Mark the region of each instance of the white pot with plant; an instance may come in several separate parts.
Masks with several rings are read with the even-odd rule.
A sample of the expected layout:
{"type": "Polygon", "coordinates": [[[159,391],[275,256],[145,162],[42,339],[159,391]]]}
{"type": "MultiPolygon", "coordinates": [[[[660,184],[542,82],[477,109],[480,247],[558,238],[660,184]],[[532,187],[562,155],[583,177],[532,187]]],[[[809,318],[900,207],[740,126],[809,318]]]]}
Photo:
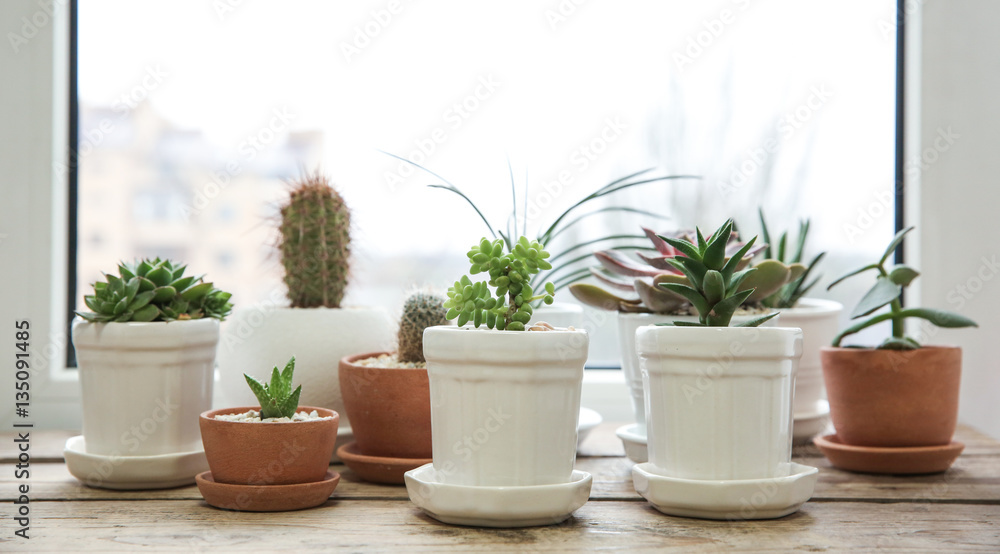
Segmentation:
{"type": "Polygon", "coordinates": [[[696,242],[670,237],[664,239],[680,252],[672,261],[687,277],[688,283],[665,283],[660,286],[688,299],[698,312],[698,322],[680,321],[637,330],[637,350],[644,382],[649,460],[633,467],[635,489],[660,511],[673,515],[719,519],[759,519],[780,517],[796,511],[811,495],[818,470],[791,462],[792,400],[796,367],[803,346],[800,329],[757,327],[777,314],[771,313],[730,328],[735,310],[755,292],[741,287],[761,270],[755,267],[738,270],[739,261],[750,250],[756,236],[727,258],[725,246],[734,225],[730,219],[706,240],[701,238],[696,242]],[[758,489],[772,492],[758,502],[747,502],[758,489]]]}
{"type": "Polygon", "coordinates": [[[508,527],[556,524],[566,519],[588,499],[592,478],[589,473],[574,470],[581,388],[588,347],[587,332],[575,329],[556,329],[546,324],[529,324],[533,310],[531,302],[539,300],[551,305],[554,286],[548,282],[537,292],[530,286],[530,276],[551,267],[546,260],[549,256],[540,243],[522,237],[511,248],[502,239],[484,239],[468,253],[472,274],[489,273],[488,281],[474,282],[465,275],[448,290],[447,317],[457,319],[458,327],[434,326],[425,330],[423,347],[430,382],[433,462],[405,474],[410,499],[430,515],[444,522],[479,526],[508,527]],[[476,328],[464,326],[471,321],[476,328]]]}
{"type": "Polygon", "coordinates": [[[245,385],[243,372],[263,360],[284,359],[294,355],[300,364],[299,377],[306,392],[302,400],[304,404],[328,407],[341,414],[340,434],[350,434],[350,424],[343,406],[338,375],[338,365],[341,358],[354,353],[386,351],[392,346],[394,329],[390,316],[382,308],[340,307],[349,278],[351,215],[347,206],[325,176],[313,174],[293,183],[288,201],[281,207],[280,236],[278,247],[285,272],[284,280],[291,307],[269,307],[238,310],[224,330],[219,356],[222,392],[228,404],[249,405],[255,400],[245,385]]]}
{"type": "Polygon", "coordinates": [[[119,264],[119,276],[108,274],[103,282],[94,283],[94,293],[84,297],[90,312],[79,312],[71,330],[79,366],[83,411],[83,435],[67,441],[66,456],[70,472],[90,485],[112,488],[152,488],[190,483],[205,464],[196,414],[211,408],[215,355],[219,337],[219,321],[231,312],[230,295],[197,277],[184,275],[186,267],[160,258],[119,264]],[[119,461],[102,465],[102,459],[119,461]]]}
{"type": "MultiPolygon", "coordinates": [[[[636,422],[616,430],[625,445],[626,453],[634,462],[647,461],[645,415],[643,385],[636,348],[636,330],[643,326],[678,321],[696,322],[698,318],[689,298],[661,286],[666,283],[689,284],[689,280],[674,260],[681,253],[667,241],[681,239],[694,242],[700,239],[691,231],[682,231],[665,236],[643,227],[656,254],[652,256],[638,250],[634,259],[616,250],[604,250],[593,253],[602,266],[591,271],[603,286],[576,282],[569,289],[579,301],[596,308],[617,311],[621,365],[630,394],[636,422]],[[610,290],[632,293],[623,298],[610,290]]],[[[754,265],[756,270],[739,286],[739,291],[751,291],[746,303],[735,312],[734,323],[746,323],[771,310],[760,304],[765,298],[799,276],[806,269],[800,264],[785,264],[775,260],[764,260],[754,265]]],[[[738,269],[747,268],[757,253],[763,250],[763,245],[745,250],[734,232],[725,245],[725,260],[739,251],[744,252],[738,262],[738,269]]]]}

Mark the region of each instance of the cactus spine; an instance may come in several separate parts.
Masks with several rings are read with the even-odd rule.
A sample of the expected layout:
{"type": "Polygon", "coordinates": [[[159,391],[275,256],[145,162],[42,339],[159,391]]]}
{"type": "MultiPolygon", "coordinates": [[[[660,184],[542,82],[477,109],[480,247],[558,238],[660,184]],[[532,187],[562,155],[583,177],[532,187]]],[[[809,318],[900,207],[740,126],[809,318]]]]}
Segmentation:
{"type": "Polygon", "coordinates": [[[345,291],[348,277],[350,248],[350,212],[340,195],[331,186],[326,176],[316,173],[294,181],[288,202],[281,207],[280,239],[279,248],[285,270],[284,281],[288,289],[288,296],[292,306],[297,308],[324,307],[335,308],[339,307],[345,291]]]}
{"type": "Polygon", "coordinates": [[[445,325],[449,321],[446,319],[447,309],[443,308],[444,298],[437,295],[421,292],[415,292],[409,296],[405,302],[398,332],[398,361],[403,362],[425,362],[422,339],[425,328],[438,325],[445,325]]]}

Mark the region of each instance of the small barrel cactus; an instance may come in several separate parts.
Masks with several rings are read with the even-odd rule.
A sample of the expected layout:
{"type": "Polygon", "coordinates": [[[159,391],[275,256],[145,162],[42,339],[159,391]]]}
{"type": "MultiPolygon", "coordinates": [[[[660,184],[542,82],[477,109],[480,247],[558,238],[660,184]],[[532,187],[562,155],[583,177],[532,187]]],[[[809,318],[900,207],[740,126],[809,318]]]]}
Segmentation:
{"type": "Polygon", "coordinates": [[[405,302],[398,332],[398,361],[403,362],[425,362],[422,339],[424,330],[428,327],[447,324],[446,315],[448,311],[443,305],[445,301],[444,297],[424,292],[415,292],[409,296],[405,302]]]}
{"type": "Polygon", "coordinates": [[[292,307],[339,307],[345,291],[348,277],[350,249],[350,212],[340,195],[332,188],[327,177],[317,173],[305,177],[293,183],[288,202],[281,207],[280,239],[279,248],[285,271],[284,279],[292,307]]]}

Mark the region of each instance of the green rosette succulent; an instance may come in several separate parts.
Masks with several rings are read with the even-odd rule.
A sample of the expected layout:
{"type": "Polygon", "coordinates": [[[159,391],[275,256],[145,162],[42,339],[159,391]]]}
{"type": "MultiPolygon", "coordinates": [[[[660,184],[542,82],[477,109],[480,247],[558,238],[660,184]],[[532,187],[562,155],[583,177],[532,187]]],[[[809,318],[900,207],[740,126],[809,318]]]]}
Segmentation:
{"type": "Polygon", "coordinates": [[[137,261],[131,264],[121,262],[118,267],[119,275],[106,274],[104,282],[94,282],[94,293],[83,298],[91,312],[75,312],[89,322],[152,322],[211,318],[222,320],[232,312],[231,294],[215,288],[212,283],[203,282],[203,276],[185,276],[186,266],[157,258],[137,261]]]}
{"type": "Polygon", "coordinates": [[[487,273],[490,280],[474,282],[465,274],[447,292],[448,297],[443,306],[448,309],[446,316],[449,320],[457,318],[458,327],[471,321],[477,328],[484,324],[490,329],[523,331],[533,314],[532,302],[540,300],[546,304],[552,304],[555,290],[551,281],[544,284],[544,294],[536,294],[530,283],[531,277],[541,271],[551,269],[551,264],[545,259],[551,256],[538,241],[521,236],[509,251],[503,239],[491,240],[484,238],[467,253],[471,274],[487,273]]]}
{"type": "Polygon", "coordinates": [[[301,390],[301,384],[293,392],[291,388],[295,362],[294,355],[279,374],[278,366],[273,367],[270,383],[262,383],[247,374],[244,374],[246,381],[260,403],[261,410],[260,415],[261,419],[285,417],[291,419],[295,414],[298,407],[301,390]]]}

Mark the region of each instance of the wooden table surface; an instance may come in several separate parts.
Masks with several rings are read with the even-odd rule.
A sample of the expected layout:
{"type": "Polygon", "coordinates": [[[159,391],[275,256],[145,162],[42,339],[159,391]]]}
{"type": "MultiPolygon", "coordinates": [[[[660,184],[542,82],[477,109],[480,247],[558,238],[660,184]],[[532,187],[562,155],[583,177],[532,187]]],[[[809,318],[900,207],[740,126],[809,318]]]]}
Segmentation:
{"type": "Polygon", "coordinates": [[[12,517],[17,482],[13,474],[14,445],[12,434],[3,435],[0,457],[5,468],[0,479],[3,526],[0,551],[189,551],[212,550],[240,552],[357,551],[513,551],[536,550],[569,551],[623,549],[640,551],[672,549],[681,552],[729,550],[746,551],[868,551],[876,548],[946,552],[966,550],[1000,552],[1000,442],[962,425],[955,437],[966,444],[966,450],[947,473],[927,476],[900,477],[857,474],[833,469],[813,446],[795,447],[794,460],[821,469],[813,498],[799,512],[777,520],[726,522],[670,517],[659,513],[634,492],[630,475],[631,462],[624,458],[622,445],[614,435],[615,424],[603,424],[593,431],[582,446],[576,467],[594,474],[592,499],[561,525],[521,529],[480,529],[444,525],[426,516],[410,503],[404,487],[366,484],[343,466],[332,466],[344,476],[331,501],[318,508],[295,512],[265,514],[224,511],[207,506],[195,486],[157,491],[121,492],[86,488],[68,473],[61,454],[65,440],[74,432],[32,432],[30,540],[15,538],[12,517]]]}

